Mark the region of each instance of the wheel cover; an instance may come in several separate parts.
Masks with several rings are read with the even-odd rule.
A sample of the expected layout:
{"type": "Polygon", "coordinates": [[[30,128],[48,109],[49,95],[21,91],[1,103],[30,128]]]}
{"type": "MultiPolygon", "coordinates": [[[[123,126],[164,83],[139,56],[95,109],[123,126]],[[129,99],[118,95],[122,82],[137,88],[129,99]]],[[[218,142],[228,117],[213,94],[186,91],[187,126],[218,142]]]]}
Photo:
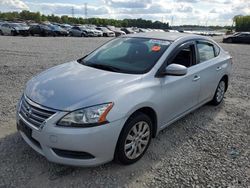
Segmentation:
{"type": "Polygon", "coordinates": [[[150,131],[151,131],[148,123],[144,121],[139,121],[141,122],[137,122],[130,130],[125,140],[124,151],[127,158],[131,159],[135,159],[139,157],[144,151],[149,143],[150,137],[150,131]]]}
{"type": "Polygon", "coordinates": [[[217,87],[216,98],[217,102],[221,102],[224,96],[225,90],[225,82],[223,81],[222,80],[219,84],[218,89],[217,87]]]}

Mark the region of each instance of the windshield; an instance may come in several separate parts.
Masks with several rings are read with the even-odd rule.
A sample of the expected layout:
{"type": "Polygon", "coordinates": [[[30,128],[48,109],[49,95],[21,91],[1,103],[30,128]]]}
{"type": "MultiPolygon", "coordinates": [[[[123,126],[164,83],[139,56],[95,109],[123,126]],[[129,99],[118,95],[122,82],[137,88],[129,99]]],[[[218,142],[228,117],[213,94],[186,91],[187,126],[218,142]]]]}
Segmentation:
{"type": "Polygon", "coordinates": [[[10,23],[9,25],[12,27],[20,27],[20,25],[16,23],[10,23]]]}
{"type": "Polygon", "coordinates": [[[170,42],[165,40],[161,40],[145,38],[131,38],[126,37],[122,38],[115,39],[107,43],[101,47],[84,58],[78,61],[84,65],[100,69],[116,72],[134,74],[142,74],[148,72],[156,63],[168,47],[170,44],[170,42]]]}
{"type": "Polygon", "coordinates": [[[44,25],[40,25],[40,27],[48,30],[50,29],[48,26],[44,25]]]}
{"type": "Polygon", "coordinates": [[[83,26],[78,27],[82,30],[85,30],[88,29],[84,26],[83,26]]]}
{"type": "Polygon", "coordinates": [[[111,31],[108,29],[103,27],[99,29],[103,30],[101,31],[111,31]]]}
{"type": "Polygon", "coordinates": [[[19,23],[19,26],[24,27],[28,27],[28,25],[24,23],[19,23]]]}

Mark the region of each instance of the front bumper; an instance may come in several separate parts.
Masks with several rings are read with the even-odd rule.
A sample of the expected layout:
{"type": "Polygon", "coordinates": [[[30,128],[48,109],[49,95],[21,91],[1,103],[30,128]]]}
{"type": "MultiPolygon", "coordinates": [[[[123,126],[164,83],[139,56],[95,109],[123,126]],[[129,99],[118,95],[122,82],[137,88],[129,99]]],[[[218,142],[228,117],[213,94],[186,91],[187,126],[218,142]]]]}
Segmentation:
{"type": "Polygon", "coordinates": [[[20,35],[27,36],[29,35],[29,30],[18,30],[18,32],[16,32],[20,35]]]}
{"type": "Polygon", "coordinates": [[[110,37],[115,37],[116,36],[115,33],[107,33],[107,36],[110,37]]]}
{"type": "Polygon", "coordinates": [[[47,121],[41,129],[36,129],[32,127],[27,124],[19,113],[17,113],[17,127],[21,135],[26,142],[36,151],[47,158],[49,161],[61,164],[76,166],[94,166],[109,162],[109,161],[113,160],[115,150],[117,141],[123,125],[126,121],[122,119],[107,124],[95,127],[89,128],[78,128],[60,127],[56,126],[53,122],[57,122],[58,119],[64,115],[61,111],[59,116],[57,114],[47,121]],[[30,135],[23,129],[20,128],[21,124],[27,126],[26,128],[30,131],[30,135]]]}

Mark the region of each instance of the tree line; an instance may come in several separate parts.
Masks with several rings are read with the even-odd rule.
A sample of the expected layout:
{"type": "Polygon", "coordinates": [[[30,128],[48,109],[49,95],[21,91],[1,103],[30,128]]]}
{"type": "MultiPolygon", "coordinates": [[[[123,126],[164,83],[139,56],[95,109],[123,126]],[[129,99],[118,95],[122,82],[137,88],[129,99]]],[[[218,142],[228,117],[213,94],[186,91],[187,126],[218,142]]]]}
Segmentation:
{"type": "Polygon", "coordinates": [[[49,15],[45,15],[40,13],[41,12],[32,12],[25,10],[24,10],[20,12],[0,12],[0,20],[14,21],[21,20],[29,21],[33,21],[38,23],[47,21],[52,22],[71,24],[90,24],[106,26],[107,25],[112,25],[118,27],[133,27],[148,28],[163,29],[167,29],[169,28],[169,24],[158,21],[145,20],[140,18],[138,19],[128,19],[118,20],[114,19],[98,18],[89,18],[85,19],[80,17],[72,17],[65,15],[61,16],[57,16],[53,14],[49,15]]]}
{"type": "Polygon", "coordinates": [[[239,31],[243,32],[245,31],[246,32],[250,32],[250,15],[246,16],[244,16],[238,15],[240,16],[235,16],[234,19],[235,25],[235,29],[237,32],[241,32],[239,31]]]}

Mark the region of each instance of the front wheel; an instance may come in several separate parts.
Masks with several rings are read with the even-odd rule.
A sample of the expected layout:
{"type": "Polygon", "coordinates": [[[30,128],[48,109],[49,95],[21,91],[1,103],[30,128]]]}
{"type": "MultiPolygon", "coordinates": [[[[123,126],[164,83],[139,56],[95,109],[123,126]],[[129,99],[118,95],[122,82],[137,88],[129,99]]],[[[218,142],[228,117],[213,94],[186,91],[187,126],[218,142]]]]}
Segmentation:
{"type": "Polygon", "coordinates": [[[116,149],[115,158],[121,163],[126,165],[134,163],[140,159],[143,156],[147,149],[150,143],[152,135],[152,122],[150,118],[146,115],[142,113],[136,113],[127,121],[122,131],[118,141],[116,149]]]}
{"type": "Polygon", "coordinates": [[[232,41],[233,43],[232,38],[228,38],[230,39],[227,39],[227,43],[232,43],[232,41]]]}
{"type": "Polygon", "coordinates": [[[14,31],[11,31],[11,36],[16,36],[18,34],[14,31]]]}
{"type": "Polygon", "coordinates": [[[222,79],[219,83],[217,87],[216,91],[212,100],[211,103],[216,106],[217,105],[219,105],[223,100],[226,89],[226,84],[224,79],[222,79]]]}

